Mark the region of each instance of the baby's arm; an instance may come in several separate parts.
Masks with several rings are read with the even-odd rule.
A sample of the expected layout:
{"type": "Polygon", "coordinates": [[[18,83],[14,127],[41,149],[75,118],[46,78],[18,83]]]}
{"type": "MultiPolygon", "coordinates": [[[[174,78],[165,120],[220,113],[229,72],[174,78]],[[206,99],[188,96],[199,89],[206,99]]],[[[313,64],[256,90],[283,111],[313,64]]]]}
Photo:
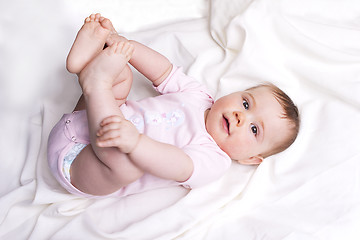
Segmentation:
{"type": "MultiPolygon", "coordinates": [[[[191,175],[193,171],[193,163],[190,157],[178,147],[168,144],[156,141],[144,135],[141,135],[135,149],[128,154],[132,162],[143,171],[165,179],[170,179],[181,182],[187,180],[191,175]]],[[[158,52],[136,41],[130,40],[130,41],[134,47],[134,51],[132,57],[129,62],[134,67],[154,84],[154,86],[159,86],[169,75],[172,69],[172,64],[167,58],[158,52]]]]}
{"type": "Polygon", "coordinates": [[[145,135],[140,135],[139,140],[134,150],[128,154],[133,163],[138,166],[141,170],[152,174],[161,178],[175,180],[173,181],[183,182],[190,178],[192,174],[194,166],[192,161],[190,157],[183,151],[179,148],[173,145],[155,141],[145,135]]]}
{"type": "Polygon", "coordinates": [[[97,134],[97,144],[101,147],[118,147],[122,152],[127,153],[131,161],[143,171],[162,178],[182,182],[188,179],[191,175],[193,171],[193,163],[189,156],[185,154],[182,150],[172,145],[156,141],[144,135],[140,134],[132,123],[118,116],[112,116],[104,119],[101,123],[101,127],[97,134]]]}
{"type": "Polygon", "coordinates": [[[170,73],[172,69],[172,65],[168,59],[164,56],[158,52],[136,41],[130,40],[134,47],[134,51],[132,57],[129,62],[134,67],[147,78],[156,86],[160,85],[166,78],[170,73]]]}

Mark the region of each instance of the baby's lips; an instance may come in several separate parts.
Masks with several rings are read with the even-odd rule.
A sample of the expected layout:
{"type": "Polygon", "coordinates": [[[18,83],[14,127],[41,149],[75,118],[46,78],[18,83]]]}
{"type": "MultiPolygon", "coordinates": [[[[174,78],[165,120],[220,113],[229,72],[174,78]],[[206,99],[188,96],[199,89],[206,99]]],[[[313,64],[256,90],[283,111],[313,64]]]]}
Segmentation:
{"type": "Polygon", "coordinates": [[[222,122],[224,130],[229,134],[230,134],[230,123],[228,119],[224,116],[223,117],[223,121],[222,122]]]}

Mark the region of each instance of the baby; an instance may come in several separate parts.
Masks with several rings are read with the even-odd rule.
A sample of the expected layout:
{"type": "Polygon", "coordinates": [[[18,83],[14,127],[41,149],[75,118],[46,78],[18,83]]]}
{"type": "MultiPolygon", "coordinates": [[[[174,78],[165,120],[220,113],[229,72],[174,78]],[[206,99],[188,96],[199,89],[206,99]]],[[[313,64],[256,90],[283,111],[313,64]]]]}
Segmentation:
{"type": "Polygon", "coordinates": [[[76,73],[83,93],[73,112],[63,116],[50,133],[48,145],[48,158],[50,169],[61,185],[71,193],[86,197],[111,196],[124,196],[151,189],[176,185],[192,188],[202,186],[221,177],[230,166],[232,160],[245,164],[259,164],[267,157],[282,151],[293,143],[299,131],[299,118],[297,108],[288,96],[272,84],[261,85],[247,90],[230,94],[214,101],[209,92],[203,85],[183,73],[181,68],[172,65],[168,59],[159,53],[135,41],[129,40],[117,34],[109,20],[96,13],[86,19],[75,40],[67,59],[67,69],[72,73],[76,73]],[[129,63],[152,82],[154,87],[161,95],[137,101],[126,100],[132,84],[132,74],[129,63]]]}

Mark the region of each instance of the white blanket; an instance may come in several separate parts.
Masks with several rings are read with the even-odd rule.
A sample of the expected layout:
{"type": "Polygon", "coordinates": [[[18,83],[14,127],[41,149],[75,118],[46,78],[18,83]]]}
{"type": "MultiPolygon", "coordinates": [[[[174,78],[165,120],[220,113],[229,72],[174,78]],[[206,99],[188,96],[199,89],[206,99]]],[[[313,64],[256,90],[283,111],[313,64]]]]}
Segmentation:
{"type": "MultiPolygon", "coordinates": [[[[226,239],[327,239],[360,239],[360,127],[360,2],[356,0],[200,0],[129,0],[27,1],[1,1],[0,9],[0,239],[205,239],[209,240],[226,239]],[[96,11],[111,19],[118,32],[155,48],[176,64],[183,66],[187,73],[207,85],[213,92],[216,98],[235,90],[241,90],[264,81],[271,81],[287,92],[299,106],[302,122],[298,139],[286,152],[267,158],[258,168],[234,164],[222,179],[205,187],[189,191],[181,187],[160,189],[117,199],[88,200],[71,195],[62,189],[49,172],[46,156],[47,137],[51,129],[63,113],[71,111],[81,93],[75,76],[65,71],[65,59],[77,32],[86,16],[96,11]]],[[[135,79],[130,99],[138,99],[155,94],[150,85],[142,76],[135,72],[135,79]]]]}

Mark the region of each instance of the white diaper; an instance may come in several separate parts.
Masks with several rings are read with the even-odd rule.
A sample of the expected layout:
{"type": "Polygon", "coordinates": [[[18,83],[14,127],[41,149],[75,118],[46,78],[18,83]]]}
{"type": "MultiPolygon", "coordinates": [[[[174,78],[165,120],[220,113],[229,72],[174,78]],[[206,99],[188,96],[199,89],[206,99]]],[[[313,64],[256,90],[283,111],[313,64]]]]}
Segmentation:
{"type": "Polygon", "coordinates": [[[71,183],[70,174],[70,168],[72,163],[77,156],[86,145],[87,144],[77,143],[68,151],[68,152],[64,158],[62,170],[64,175],[67,180],[71,183]]]}

